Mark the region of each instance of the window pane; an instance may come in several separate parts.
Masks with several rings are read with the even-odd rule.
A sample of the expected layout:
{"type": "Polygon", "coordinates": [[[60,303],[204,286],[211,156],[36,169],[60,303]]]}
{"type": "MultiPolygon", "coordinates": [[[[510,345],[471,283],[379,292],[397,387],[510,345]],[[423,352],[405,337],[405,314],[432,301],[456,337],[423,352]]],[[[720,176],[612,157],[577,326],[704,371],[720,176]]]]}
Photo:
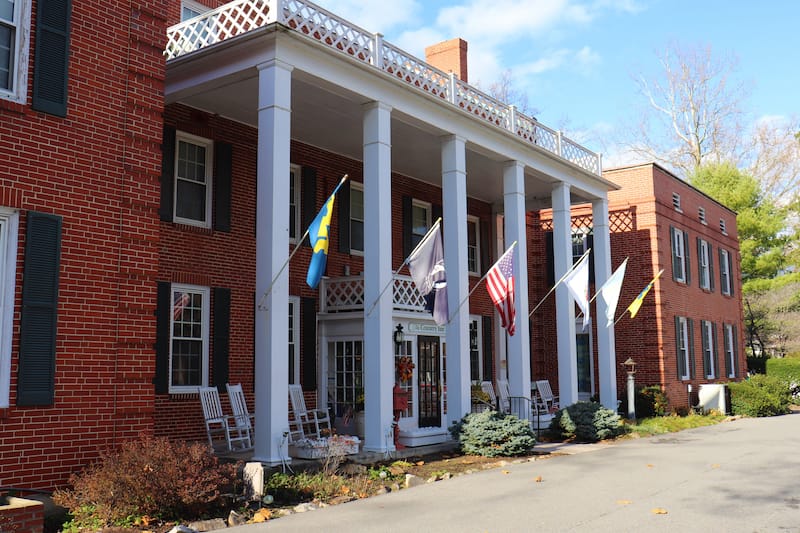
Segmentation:
{"type": "Polygon", "coordinates": [[[351,186],[350,205],[350,246],[351,250],[364,251],[364,218],[363,191],[351,186]]]}
{"type": "Polygon", "coordinates": [[[172,385],[177,386],[201,386],[202,341],[180,340],[173,340],[172,368],[172,385]]]}
{"type": "Polygon", "coordinates": [[[0,89],[12,90],[11,84],[13,77],[11,74],[12,70],[13,44],[13,37],[14,33],[11,28],[5,26],[0,23],[0,89]]]}
{"type": "Polygon", "coordinates": [[[473,221],[468,221],[467,224],[468,250],[467,248],[468,270],[470,272],[478,272],[478,249],[477,224],[473,221]]]}
{"type": "Polygon", "coordinates": [[[412,246],[416,246],[422,239],[428,231],[428,211],[427,207],[415,205],[412,208],[412,246]]]}
{"type": "Polygon", "coordinates": [[[176,217],[201,221],[205,221],[206,205],[206,190],[205,186],[185,181],[178,181],[177,186],[177,194],[176,217]]]}
{"type": "Polygon", "coordinates": [[[297,171],[293,168],[290,172],[289,178],[290,190],[289,199],[290,197],[289,212],[290,219],[289,222],[289,235],[290,239],[297,239],[297,211],[298,207],[297,196],[297,171]]]}

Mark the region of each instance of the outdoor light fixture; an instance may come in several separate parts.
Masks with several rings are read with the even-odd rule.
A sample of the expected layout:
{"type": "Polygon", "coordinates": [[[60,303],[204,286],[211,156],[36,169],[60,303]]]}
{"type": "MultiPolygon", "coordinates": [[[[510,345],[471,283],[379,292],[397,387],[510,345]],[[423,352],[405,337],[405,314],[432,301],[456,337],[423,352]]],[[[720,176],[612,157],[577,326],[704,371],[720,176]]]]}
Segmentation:
{"type": "Polygon", "coordinates": [[[626,361],[621,364],[626,367],[627,375],[627,417],[631,420],[636,420],[635,407],[635,386],[634,377],[636,364],[630,356],[626,361]]]}
{"type": "Polygon", "coordinates": [[[404,342],[404,337],[403,326],[400,324],[398,324],[393,334],[394,343],[399,346],[400,345],[404,342]]]}
{"type": "Polygon", "coordinates": [[[622,363],[626,368],[627,372],[630,374],[634,374],[635,372],[636,363],[633,359],[629,357],[624,363],[622,363]]]}

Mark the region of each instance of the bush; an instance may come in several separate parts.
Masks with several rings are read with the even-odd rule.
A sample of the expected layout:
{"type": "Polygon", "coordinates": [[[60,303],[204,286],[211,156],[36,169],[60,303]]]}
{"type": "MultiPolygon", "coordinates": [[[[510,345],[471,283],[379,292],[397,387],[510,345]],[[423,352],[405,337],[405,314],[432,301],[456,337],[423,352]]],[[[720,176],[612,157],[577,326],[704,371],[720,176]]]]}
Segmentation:
{"type": "Polygon", "coordinates": [[[728,384],[731,391],[731,406],[734,414],[755,417],[773,416],[788,413],[791,398],[789,386],[781,380],[773,376],[757,374],[742,382],[728,384]]]}
{"type": "Polygon", "coordinates": [[[133,518],[145,516],[164,520],[201,518],[225,504],[219,489],[231,487],[236,477],[236,467],[232,464],[221,465],[205,444],[173,442],[165,438],[146,437],[141,440],[124,443],[118,451],[102,452],[99,461],[80,473],[73,475],[70,480],[72,490],[59,490],[54,495],[54,502],[69,509],[73,519],[73,527],[80,529],[85,525],[94,529],[100,525],[127,525],[133,518]]]}
{"type": "Polygon", "coordinates": [[[463,453],[490,457],[526,455],[532,451],[536,441],[534,435],[528,422],[513,415],[500,413],[490,410],[479,413],[472,413],[467,415],[459,422],[450,427],[451,434],[460,442],[463,453]]]}
{"type": "Polygon", "coordinates": [[[593,442],[604,439],[615,437],[624,433],[625,428],[619,415],[596,402],[578,402],[556,412],[551,422],[550,433],[564,439],[573,439],[584,442],[593,442]]]}
{"type": "MultiPolygon", "coordinates": [[[[636,388],[635,395],[635,410],[637,418],[649,418],[659,416],[665,416],[668,411],[668,399],[666,394],[659,385],[649,385],[636,388]]],[[[620,407],[620,414],[627,414],[627,393],[623,398],[620,407]]]]}

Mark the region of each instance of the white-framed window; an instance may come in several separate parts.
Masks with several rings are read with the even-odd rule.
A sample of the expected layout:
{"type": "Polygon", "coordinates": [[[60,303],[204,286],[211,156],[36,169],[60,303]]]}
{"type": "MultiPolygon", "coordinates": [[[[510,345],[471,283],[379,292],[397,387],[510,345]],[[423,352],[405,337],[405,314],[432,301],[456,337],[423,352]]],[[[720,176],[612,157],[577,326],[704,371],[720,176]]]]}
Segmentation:
{"type": "Polygon", "coordinates": [[[332,383],[332,387],[329,391],[329,397],[334,404],[337,417],[352,416],[355,412],[364,408],[363,357],[363,339],[343,339],[330,342],[328,346],[328,361],[329,383],[332,383]]]}
{"type": "Polygon", "coordinates": [[[207,386],[209,371],[209,328],[210,306],[210,288],[201,286],[180,284],[172,284],[171,289],[173,308],[171,316],[170,341],[170,393],[195,392],[198,386],[207,386]]]}
{"type": "Polygon", "coordinates": [[[589,244],[588,238],[590,231],[586,228],[572,229],[572,263],[575,264],[584,254],[588,250],[589,244]]]}
{"type": "Polygon", "coordinates": [[[421,201],[413,200],[412,205],[412,224],[411,239],[412,249],[416,247],[422,239],[427,233],[431,226],[431,204],[421,201]]]}
{"type": "Polygon", "coordinates": [[[300,222],[301,215],[300,208],[300,194],[301,172],[300,166],[292,164],[290,167],[290,176],[289,225],[289,234],[290,242],[295,243],[299,235],[301,235],[300,222]]]}
{"type": "Polygon", "coordinates": [[[364,200],[363,185],[355,182],[350,182],[350,249],[351,253],[359,254],[363,254],[364,248],[364,200]]]}
{"type": "Polygon", "coordinates": [[[698,216],[699,220],[702,224],[707,225],[706,214],[705,210],[703,207],[699,207],[698,210],[698,216]]]}
{"type": "Polygon", "coordinates": [[[31,0],[0,0],[0,98],[22,103],[26,102],[29,56],[29,42],[31,11],[31,0]]]}
{"type": "Polygon", "coordinates": [[[721,284],[720,291],[725,295],[731,295],[731,266],[730,255],[728,251],[720,248],[720,286],[721,284]]]}
{"type": "Polygon", "coordinates": [[[672,193],[672,201],[674,209],[679,212],[682,212],[681,205],[681,198],[679,194],[677,193],[672,193]]]}
{"type": "Polygon", "coordinates": [[[727,235],[727,232],[726,223],[724,219],[720,219],[719,224],[720,230],[723,235],[727,235]]]}
{"type": "Polygon", "coordinates": [[[410,418],[414,416],[415,409],[414,394],[414,386],[416,382],[415,376],[416,374],[416,360],[413,351],[413,342],[410,340],[405,340],[399,344],[395,344],[395,376],[396,382],[405,393],[408,403],[406,409],[400,412],[400,418],[410,418]],[[415,367],[411,371],[409,376],[404,376],[400,376],[397,370],[400,366],[400,362],[402,357],[410,357],[415,367]],[[407,377],[410,379],[402,379],[407,377]]]}
{"type": "Polygon", "coordinates": [[[10,392],[11,360],[12,352],[11,347],[13,328],[14,302],[16,273],[17,243],[17,237],[19,218],[18,212],[0,208],[0,408],[8,408],[10,404],[10,392]]]}
{"type": "Polygon", "coordinates": [[[484,377],[483,372],[482,333],[482,324],[479,317],[470,316],[469,321],[469,342],[470,364],[470,378],[472,382],[479,382],[485,380],[491,380],[491,376],[484,377]]]}
{"type": "Polygon", "coordinates": [[[472,216],[467,216],[467,250],[468,274],[477,276],[481,276],[480,251],[480,235],[479,218],[472,216]]]}
{"type": "Polygon", "coordinates": [[[204,227],[210,227],[211,220],[213,156],[213,141],[183,132],[177,132],[176,137],[175,197],[174,216],[175,222],[204,227]]]}
{"type": "Polygon", "coordinates": [[[677,282],[687,283],[687,278],[686,249],[685,245],[684,232],[681,231],[675,228],[671,228],[672,248],[673,277],[677,282]]]}
{"type": "Polygon", "coordinates": [[[710,263],[711,259],[708,242],[702,239],[698,239],[698,245],[699,281],[701,289],[711,290],[711,270],[710,263]]]}
{"type": "Polygon", "coordinates": [[[181,5],[181,22],[197,16],[211,9],[203,5],[198,2],[191,0],[182,0],[181,5]]]}
{"type": "Polygon", "coordinates": [[[731,324],[723,324],[723,331],[724,353],[726,364],[728,378],[736,378],[736,355],[735,344],[736,340],[733,325],[731,324]]]}
{"type": "Polygon", "coordinates": [[[288,373],[289,384],[300,384],[300,327],[299,323],[300,309],[300,297],[290,296],[288,303],[288,373]]]}
{"type": "Polygon", "coordinates": [[[704,320],[700,322],[701,328],[703,354],[705,377],[708,379],[714,379],[716,375],[715,361],[716,361],[714,334],[714,326],[712,322],[704,320]]]}
{"type": "Polygon", "coordinates": [[[690,376],[690,344],[688,322],[685,317],[677,317],[676,322],[677,329],[676,336],[678,364],[680,379],[684,380],[688,380],[690,376]]]}

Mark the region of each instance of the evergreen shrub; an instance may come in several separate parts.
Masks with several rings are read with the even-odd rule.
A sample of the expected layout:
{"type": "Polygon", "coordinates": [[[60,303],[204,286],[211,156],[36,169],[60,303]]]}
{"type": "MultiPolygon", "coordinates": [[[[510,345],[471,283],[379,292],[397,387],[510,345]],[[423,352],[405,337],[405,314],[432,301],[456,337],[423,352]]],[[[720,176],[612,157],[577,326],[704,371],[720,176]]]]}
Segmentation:
{"type": "Polygon", "coordinates": [[[755,417],[775,416],[788,413],[790,404],[792,400],[789,385],[780,379],[769,375],[756,374],[744,381],[728,384],[731,392],[731,406],[733,414],[755,417]]]}
{"type": "Polygon", "coordinates": [[[550,432],[553,436],[564,439],[572,439],[583,442],[593,442],[614,437],[623,434],[626,430],[619,415],[613,411],[604,407],[600,403],[590,402],[578,402],[556,412],[551,422],[550,432]]]}
{"type": "Polygon", "coordinates": [[[452,436],[459,441],[463,452],[467,454],[490,457],[505,456],[516,456],[528,454],[533,450],[536,440],[528,422],[513,415],[501,413],[493,410],[489,410],[479,413],[472,413],[467,415],[459,422],[452,425],[450,429],[452,436]]]}

